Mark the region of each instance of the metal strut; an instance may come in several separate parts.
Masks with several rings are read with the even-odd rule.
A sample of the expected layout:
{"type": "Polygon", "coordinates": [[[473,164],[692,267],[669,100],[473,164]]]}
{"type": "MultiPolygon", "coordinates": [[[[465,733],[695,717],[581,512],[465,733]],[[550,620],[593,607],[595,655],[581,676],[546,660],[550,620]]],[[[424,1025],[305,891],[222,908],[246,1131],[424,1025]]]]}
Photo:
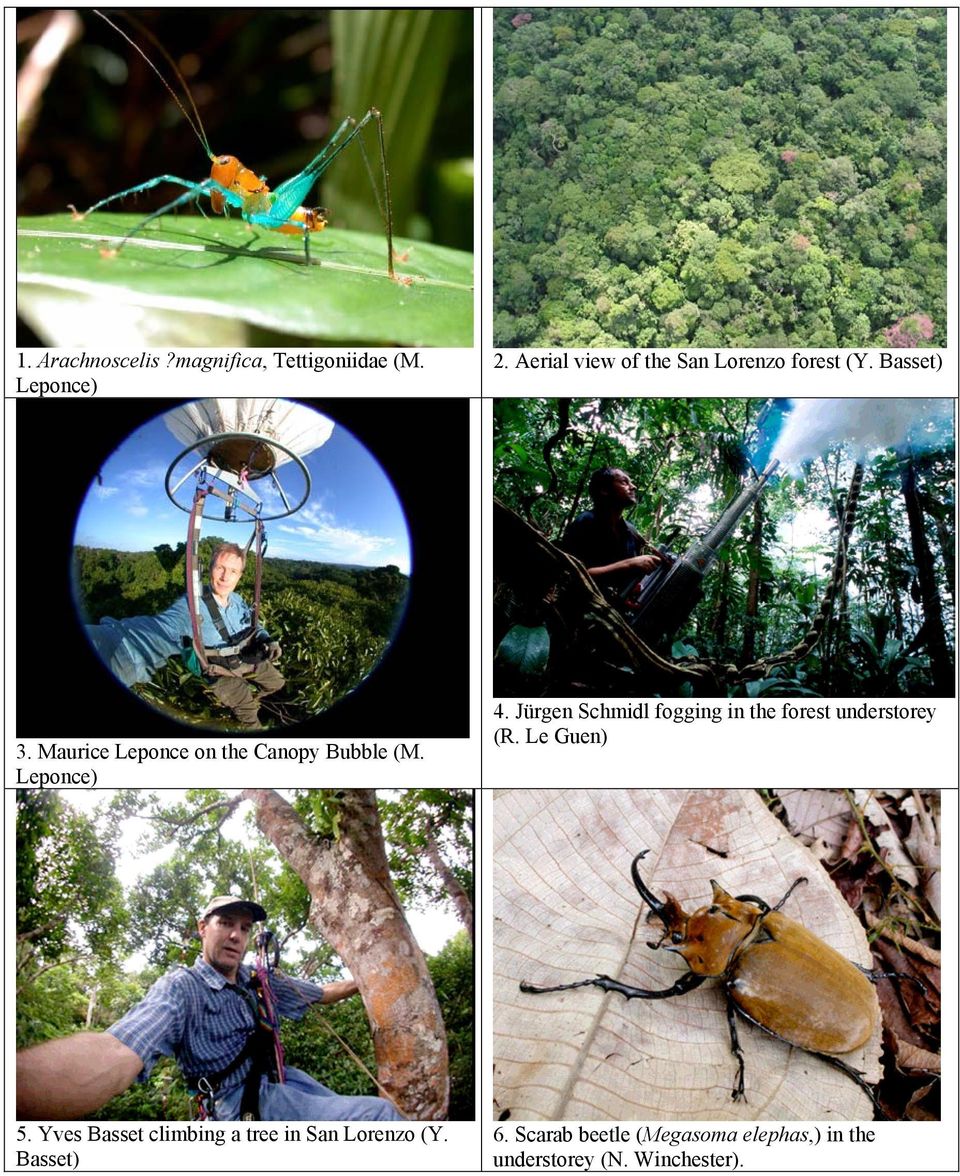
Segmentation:
{"type": "Polygon", "coordinates": [[[199,553],[199,545],[204,506],[209,490],[201,484],[195,494],[188,524],[188,537],[186,555],[186,576],[188,608],[190,614],[193,648],[202,670],[205,674],[209,668],[201,635],[202,621],[199,611],[202,598],[202,586],[200,582],[199,553]]]}
{"type": "Polygon", "coordinates": [[[255,632],[258,626],[261,596],[262,578],[262,563],[267,547],[267,539],[265,527],[261,519],[256,518],[254,522],[254,529],[247,543],[245,550],[245,557],[249,555],[250,549],[256,539],[255,560],[255,578],[252,622],[252,626],[255,632]]]}

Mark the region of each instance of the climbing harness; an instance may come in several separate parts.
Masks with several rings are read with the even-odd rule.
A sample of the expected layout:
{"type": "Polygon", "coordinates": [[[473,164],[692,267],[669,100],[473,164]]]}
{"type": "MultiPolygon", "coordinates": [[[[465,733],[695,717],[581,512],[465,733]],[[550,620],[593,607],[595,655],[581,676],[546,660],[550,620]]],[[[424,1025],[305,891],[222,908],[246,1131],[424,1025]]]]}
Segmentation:
{"type": "MultiPolygon", "coordinates": [[[[255,961],[252,966],[247,988],[239,985],[235,989],[247,1004],[254,1018],[254,1025],[240,1051],[223,1069],[212,1073],[185,1074],[185,1079],[192,1095],[197,1119],[216,1119],[216,1098],[226,1079],[235,1073],[250,1059],[251,1065],[243,1081],[239,1119],[244,1120],[259,1120],[259,1099],[261,1083],[264,1075],[270,1083],[284,1083],[286,1079],[284,1053],[280,1035],[280,1018],[271,984],[271,977],[279,962],[279,946],[272,931],[264,930],[257,935],[255,961]],[[270,944],[274,945],[271,959],[270,944]]],[[[184,972],[205,987],[204,981],[186,967],[184,972]]]]}
{"type": "Polygon", "coordinates": [[[251,983],[257,996],[258,1008],[258,1028],[272,1037],[273,1059],[271,1069],[271,1081],[282,1083],[286,1081],[284,1053],[280,1035],[280,1019],[271,985],[271,976],[279,963],[279,945],[272,931],[265,929],[258,934],[256,943],[257,951],[252,973],[251,983]],[[272,962],[270,956],[270,946],[272,942],[273,946],[272,962]]]}

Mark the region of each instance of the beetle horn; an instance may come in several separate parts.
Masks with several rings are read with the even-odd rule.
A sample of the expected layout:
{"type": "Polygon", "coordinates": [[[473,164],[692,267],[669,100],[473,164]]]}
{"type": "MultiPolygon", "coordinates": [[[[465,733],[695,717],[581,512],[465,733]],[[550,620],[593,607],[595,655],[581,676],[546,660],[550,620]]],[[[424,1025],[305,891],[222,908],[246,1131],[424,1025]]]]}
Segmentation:
{"type": "Polygon", "coordinates": [[[668,922],[668,909],[669,903],[656,897],[645,884],[639,874],[637,867],[637,863],[646,856],[649,851],[645,849],[640,851],[632,861],[630,870],[632,879],[637,890],[641,897],[650,907],[653,912],[658,915],[665,924],[668,922]]]}

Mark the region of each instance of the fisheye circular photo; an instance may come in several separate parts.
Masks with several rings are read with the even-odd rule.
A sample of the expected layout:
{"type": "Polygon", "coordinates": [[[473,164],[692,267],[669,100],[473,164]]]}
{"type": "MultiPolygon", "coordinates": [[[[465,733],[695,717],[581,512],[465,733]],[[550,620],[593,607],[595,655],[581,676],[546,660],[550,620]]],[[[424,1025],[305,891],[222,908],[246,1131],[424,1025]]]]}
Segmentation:
{"type": "Polygon", "coordinates": [[[144,423],[115,448],[86,492],[77,520],[73,545],[73,591],[79,619],[94,650],[112,674],[150,708],[185,726],[226,733],[277,730],[305,722],[328,710],[373,674],[402,624],[410,583],[411,545],[404,510],[388,475],[358,437],[306,403],[278,398],[223,398],[188,401],[144,423]]]}

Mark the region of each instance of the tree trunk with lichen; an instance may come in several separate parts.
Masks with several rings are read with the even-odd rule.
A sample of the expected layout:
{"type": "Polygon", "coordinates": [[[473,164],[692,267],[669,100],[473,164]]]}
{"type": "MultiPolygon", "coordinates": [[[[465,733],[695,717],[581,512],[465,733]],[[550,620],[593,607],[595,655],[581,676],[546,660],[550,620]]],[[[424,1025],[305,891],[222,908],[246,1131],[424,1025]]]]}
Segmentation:
{"type": "Polygon", "coordinates": [[[459,882],[455,874],[443,857],[433,831],[433,824],[428,821],[425,833],[425,850],[427,858],[440,878],[472,943],[474,938],[474,914],[471,899],[459,882]]]}
{"type": "Polygon", "coordinates": [[[762,549],[764,516],[762,500],[758,498],[753,507],[753,522],[749,548],[751,556],[744,620],[742,662],[749,664],[756,659],[760,624],[759,611],[762,564],[762,549]]]}
{"type": "Polygon", "coordinates": [[[342,958],[359,986],[371,1025],[379,1079],[384,1092],[408,1118],[420,1120],[443,1119],[447,1114],[449,1091],[447,1048],[443,1021],[426,963],[409,927],[391,882],[374,791],[349,789],[338,794],[338,837],[322,840],[309,831],[297,812],[274,791],[247,789],[243,794],[255,803],[257,825],[301,879],[312,897],[311,922],[342,958]]]}
{"type": "Polygon", "coordinates": [[[942,608],[937,582],[935,565],[925,531],[923,514],[917,484],[917,466],[911,457],[902,466],[901,485],[910,531],[912,551],[924,620],[922,630],[925,636],[925,645],[930,661],[930,671],[935,691],[943,697],[952,697],[954,687],[953,665],[946,639],[942,608]]]}

